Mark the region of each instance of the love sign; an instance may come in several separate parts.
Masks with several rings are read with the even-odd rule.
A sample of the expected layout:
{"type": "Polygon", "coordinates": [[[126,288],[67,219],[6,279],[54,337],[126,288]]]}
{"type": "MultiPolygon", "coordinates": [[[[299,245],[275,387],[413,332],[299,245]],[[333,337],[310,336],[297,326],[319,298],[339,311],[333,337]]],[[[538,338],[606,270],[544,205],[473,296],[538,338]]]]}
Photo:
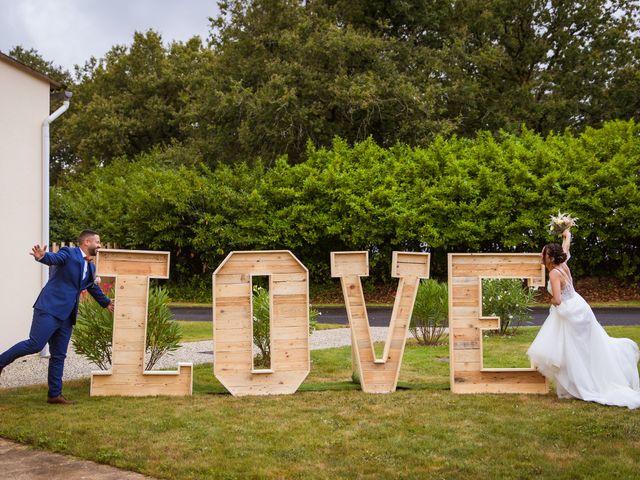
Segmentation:
{"type": "MultiPolygon", "coordinates": [[[[295,393],[310,371],[308,269],[289,251],[249,251],[230,253],[213,274],[214,374],[233,396],[295,393]],[[253,362],[253,279],[257,276],[269,278],[271,365],[267,368],[255,368],[253,362]]],[[[547,393],[548,387],[543,375],[533,369],[487,369],[482,366],[482,334],[483,330],[499,328],[499,318],[484,316],[482,310],[482,278],[526,278],[530,285],[543,285],[544,271],[537,254],[449,254],[449,325],[451,388],[453,393],[547,393]]],[[[116,301],[112,350],[113,367],[110,371],[92,372],[91,395],[190,395],[192,391],[192,364],[180,364],[175,372],[144,372],[144,360],[149,278],[169,278],[169,253],[115,250],[99,250],[97,257],[97,275],[116,277],[116,301]]],[[[360,279],[368,274],[368,252],[331,252],[331,275],[340,279],[351,329],[354,370],[359,374],[363,391],[373,393],[388,393],[396,390],[408,329],[420,280],[429,277],[429,253],[393,252],[392,277],[400,279],[383,356],[376,359],[360,279]]]]}

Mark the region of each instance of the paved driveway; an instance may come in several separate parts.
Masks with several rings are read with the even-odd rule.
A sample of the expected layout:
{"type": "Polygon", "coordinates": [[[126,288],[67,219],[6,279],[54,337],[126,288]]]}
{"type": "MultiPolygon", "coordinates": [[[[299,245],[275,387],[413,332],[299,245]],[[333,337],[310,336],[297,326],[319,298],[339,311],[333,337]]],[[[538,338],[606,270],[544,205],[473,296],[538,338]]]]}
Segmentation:
{"type": "MultiPolygon", "coordinates": [[[[595,308],[594,311],[599,322],[603,325],[640,325],[640,308],[595,308]]],[[[191,307],[172,307],[171,310],[175,318],[179,320],[198,321],[212,321],[212,309],[209,307],[199,307],[195,308],[191,307]]],[[[318,320],[321,323],[347,324],[347,317],[345,309],[342,307],[320,308],[321,314],[318,320]]],[[[391,314],[391,308],[383,307],[373,307],[368,309],[369,320],[371,326],[388,326],[391,314]]],[[[528,325],[542,325],[548,314],[548,308],[533,308],[533,321],[528,325]]]]}

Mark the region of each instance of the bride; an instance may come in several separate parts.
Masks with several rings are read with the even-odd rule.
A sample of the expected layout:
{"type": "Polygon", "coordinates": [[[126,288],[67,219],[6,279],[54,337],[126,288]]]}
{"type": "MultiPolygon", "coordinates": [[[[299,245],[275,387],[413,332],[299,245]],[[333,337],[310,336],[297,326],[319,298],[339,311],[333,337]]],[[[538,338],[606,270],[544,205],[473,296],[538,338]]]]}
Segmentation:
{"type": "Polygon", "coordinates": [[[563,245],[549,244],[542,249],[541,260],[549,272],[548,292],[552,295],[550,313],[527,352],[532,364],[546,377],[555,381],[559,398],[576,398],[603,404],[636,408],[640,407],[640,384],[637,364],[640,358],[638,346],[634,341],[624,338],[611,338],[597,321],[589,305],[574,289],[571,273],[566,263],[570,256],[571,233],[568,229],[563,232],[563,245]]]}

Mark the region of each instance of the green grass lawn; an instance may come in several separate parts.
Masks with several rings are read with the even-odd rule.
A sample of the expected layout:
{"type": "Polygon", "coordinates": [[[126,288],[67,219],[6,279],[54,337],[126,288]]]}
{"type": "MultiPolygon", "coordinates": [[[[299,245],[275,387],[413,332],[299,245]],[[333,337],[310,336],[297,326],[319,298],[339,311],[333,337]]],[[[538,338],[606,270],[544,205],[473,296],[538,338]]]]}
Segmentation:
{"type": "MultiPolygon", "coordinates": [[[[206,340],[212,340],[213,330],[212,322],[190,321],[182,321],[178,320],[177,322],[180,326],[182,331],[182,337],[181,342],[190,342],[206,340]]],[[[334,324],[317,324],[317,330],[325,330],[339,328],[346,328],[346,325],[334,324]]]]}
{"type": "Polygon", "coordinates": [[[181,342],[190,342],[206,340],[211,340],[213,337],[213,326],[212,322],[198,321],[178,321],[177,322],[180,326],[182,333],[182,337],[181,342]]]}
{"type": "MultiPolygon", "coordinates": [[[[298,393],[288,396],[233,398],[214,378],[211,364],[194,368],[194,396],[186,398],[89,398],[89,381],[66,382],[65,395],[80,402],[70,407],[46,405],[45,386],[0,390],[0,436],[42,448],[102,462],[160,478],[183,479],[232,478],[476,478],[537,478],[564,479],[589,478],[637,478],[640,464],[640,412],[571,400],[559,400],[553,395],[453,395],[449,390],[448,346],[422,348],[409,341],[405,354],[397,393],[382,395],[364,394],[351,381],[351,348],[338,348],[312,352],[312,371],[298,393]]],[[[524,366],[526,349],[537,329],[528,328],[511,337],[489,337],[485,339],[485,361],[500,366],[524,366]]],[[[626,336],[640,342],[640,327],[612,327],[607,329],[613,336],[626,336]]]]}

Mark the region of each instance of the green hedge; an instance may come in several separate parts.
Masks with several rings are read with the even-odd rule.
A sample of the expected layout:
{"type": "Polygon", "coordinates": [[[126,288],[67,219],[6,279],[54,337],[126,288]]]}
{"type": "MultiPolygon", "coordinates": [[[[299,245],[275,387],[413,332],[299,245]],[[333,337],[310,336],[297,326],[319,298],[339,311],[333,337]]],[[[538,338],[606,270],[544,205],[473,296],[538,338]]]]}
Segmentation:
{"type": "Polygon", "coordinates": [[[351,146],[336,138],[331,149],[317,149],[310,145],[305,162],[291,166],[283,156],[270,168],[260,165],[222,166],[214,171],[179,164],[185,153],[180,146],[147,154],[133,161],[122,159],[79,178],[69,178],[64,186],[52,190],[52,241],[68,240],[84,227],[97,228],[105,239],[125,248],[170,250],[172,254],[172,278],[181,282],[209,276],[229,251],[290,248],[311,271],[313,282],[329,282],[329,252],[341,250],[369,250],[373,280],[388,280],[392,250],[431,251],[433,276],[446,275],[446,252],[537,252],[551,239],[546,228],[550,215],[562,209],[579,218],[575,233],[572,266],[577,276],[613,276],[628,280],[640,279],[640,191],[640,125],[616,120],[577,136],[569,133],[544,137],[525,129],[519,135],[479,133],[475,139],[438,138],[427,148],[414,148],[400,144],[384,149],[370,140],[351,146]]]}

